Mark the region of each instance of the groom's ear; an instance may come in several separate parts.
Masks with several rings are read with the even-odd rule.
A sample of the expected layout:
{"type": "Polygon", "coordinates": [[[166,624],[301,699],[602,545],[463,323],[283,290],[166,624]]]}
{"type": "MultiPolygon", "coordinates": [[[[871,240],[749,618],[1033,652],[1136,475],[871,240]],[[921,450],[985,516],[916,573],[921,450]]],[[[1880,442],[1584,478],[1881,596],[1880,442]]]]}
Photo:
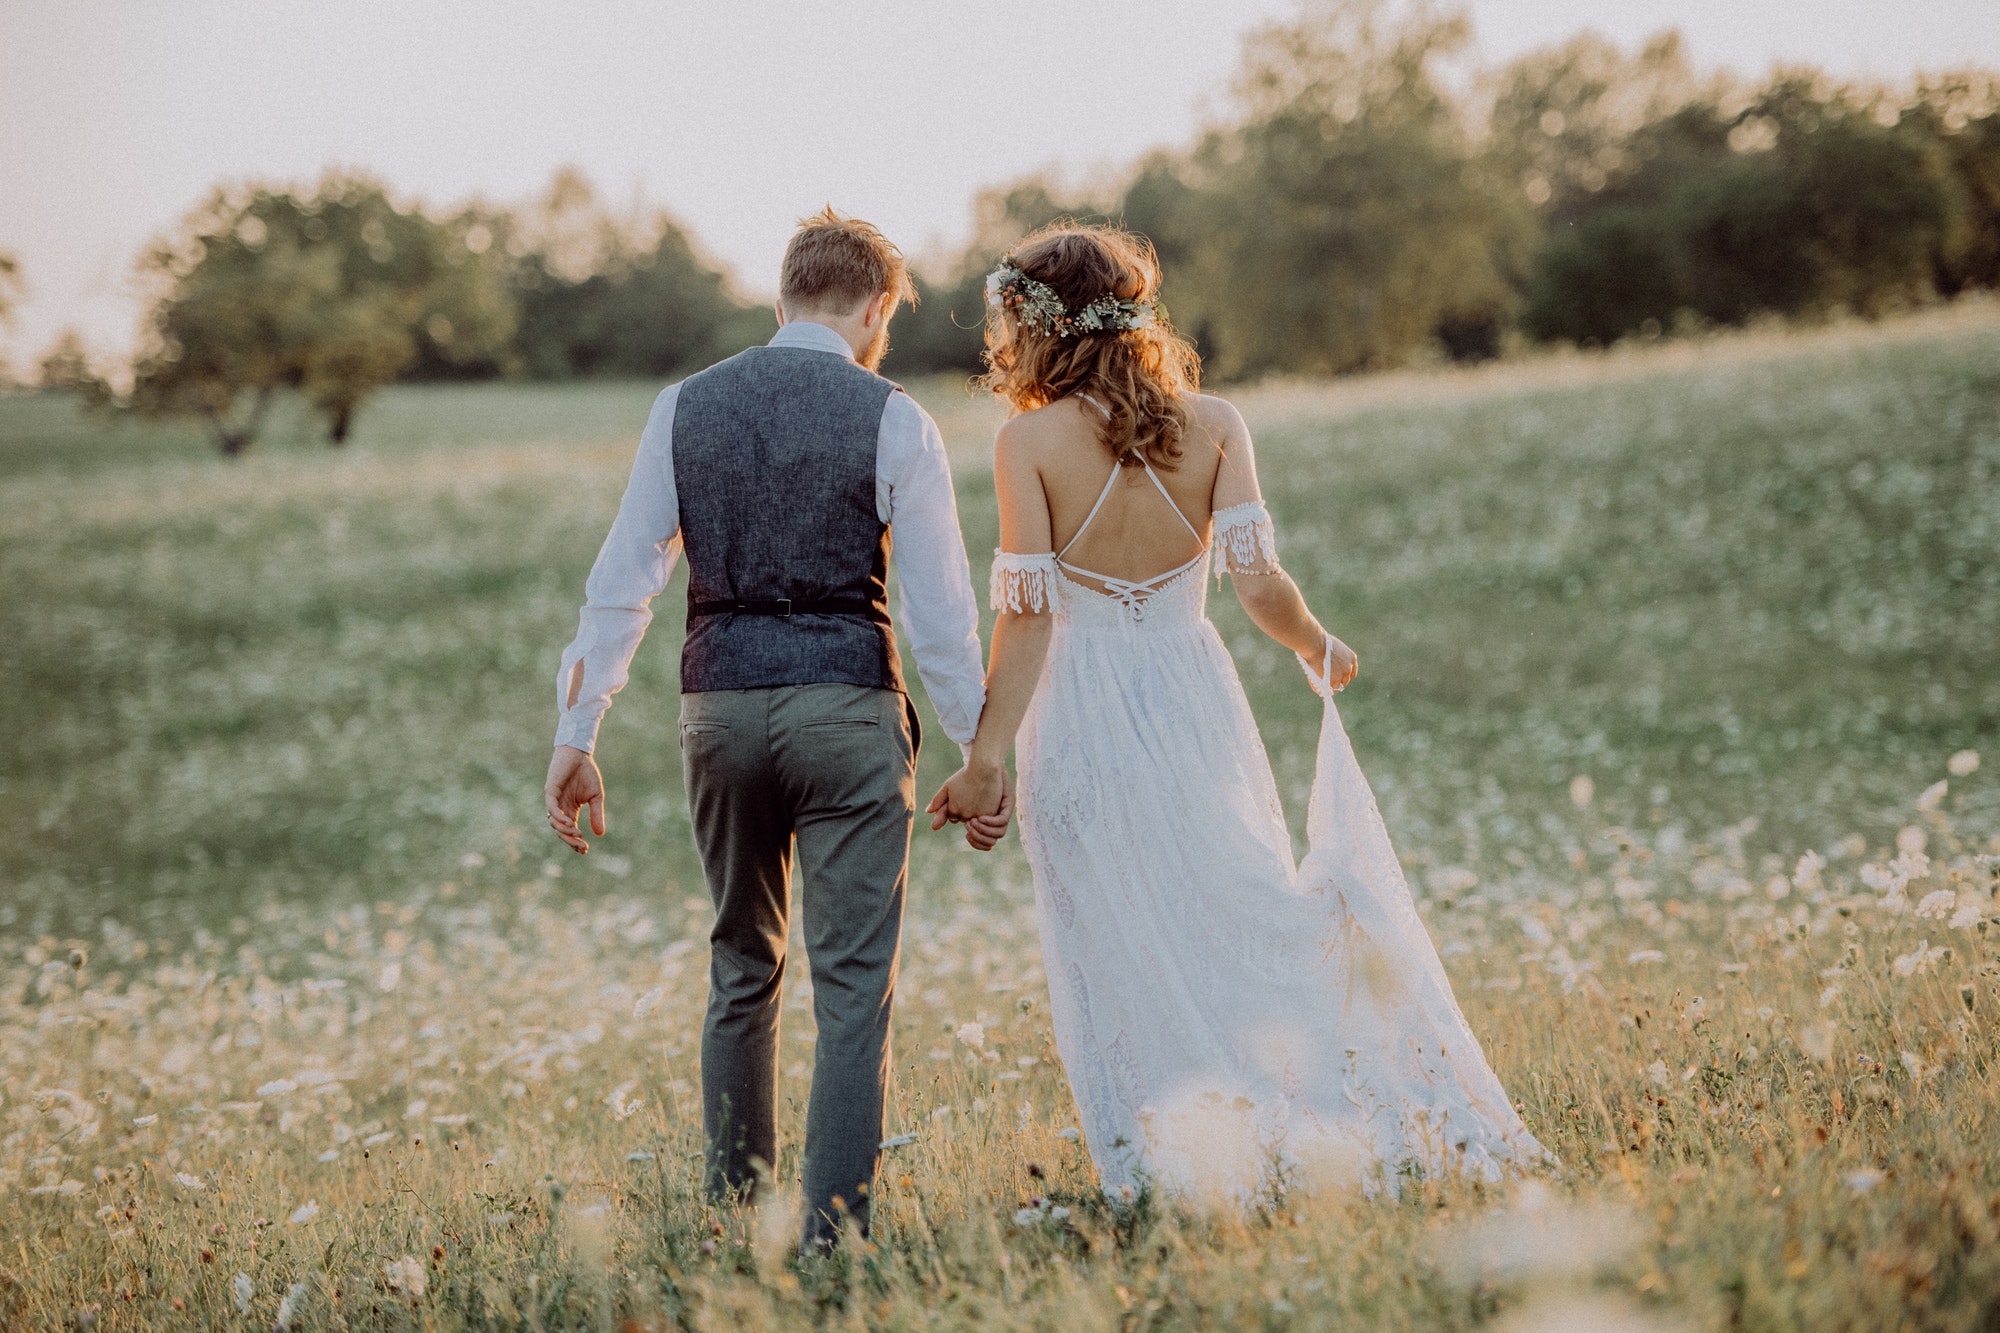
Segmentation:
{"type": "Polygon", "coordinates": [[[774,302],[774,310],[778,325],[781,327],[788,323],[783,300],[780,298],[774,302]]]}

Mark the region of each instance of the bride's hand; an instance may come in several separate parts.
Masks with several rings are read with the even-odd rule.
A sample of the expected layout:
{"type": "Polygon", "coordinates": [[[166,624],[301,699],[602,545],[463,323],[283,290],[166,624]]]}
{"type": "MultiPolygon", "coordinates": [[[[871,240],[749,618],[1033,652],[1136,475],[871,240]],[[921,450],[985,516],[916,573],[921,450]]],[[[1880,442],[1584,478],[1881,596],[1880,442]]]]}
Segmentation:
{"type": "Polygon", "coordinates": [[[1330,634],[1326,634],[1322,651],[1317,656],[1317,660],[1310,660],[1301,655],[1298,659],[1315,692],[1327,698],[1345,688],[1358,675],[1358,656],[1344,642],[1330,634]]]}

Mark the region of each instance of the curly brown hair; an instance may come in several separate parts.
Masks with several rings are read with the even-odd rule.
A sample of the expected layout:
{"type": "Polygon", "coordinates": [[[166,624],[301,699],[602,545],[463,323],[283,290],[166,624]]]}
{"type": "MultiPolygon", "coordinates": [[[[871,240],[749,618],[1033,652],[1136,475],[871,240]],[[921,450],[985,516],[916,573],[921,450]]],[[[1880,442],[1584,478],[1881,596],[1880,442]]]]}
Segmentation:
{"type": "MultiPolygon", "coordinates": [[[[1180,459],[1192,417],[1188,397],[1199,390],[1201,360],[1192,345],[1172,329],[1162,309],[1152,325],[1138,329],[1082,333],[1066,337],[1028,327],[1008,312],[989,303],[985,332],[987,369],[980,382],[1020,411],[1029,411],[1072,395],[1087,394],[1101,403],[1107,414],[1099,436],[1121,467],[1137,467],[1143,461],[1170,471],[1180,459]]],[[[1156,301],[1162,276],[1151,242],[1120,228],[1060,221],[1032,233],[1010,249],[1003,262],[1053,289],[1073,312],[1110,293],[1122,301],[1156,301]]]]}

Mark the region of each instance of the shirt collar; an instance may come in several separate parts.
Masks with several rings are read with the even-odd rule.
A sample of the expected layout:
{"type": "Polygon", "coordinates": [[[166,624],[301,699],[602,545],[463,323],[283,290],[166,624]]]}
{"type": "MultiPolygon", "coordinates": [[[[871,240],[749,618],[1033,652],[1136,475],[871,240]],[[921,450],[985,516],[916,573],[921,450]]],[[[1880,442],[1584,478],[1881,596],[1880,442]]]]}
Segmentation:
{"type": "Polygon", "coordinates": [[[845,338],[828,326],[807,320],[793,320],[780,327],[767,345],[774,347],[796,347],[838,354],[850,360],[854,359],[853,351],[845,338]]]}

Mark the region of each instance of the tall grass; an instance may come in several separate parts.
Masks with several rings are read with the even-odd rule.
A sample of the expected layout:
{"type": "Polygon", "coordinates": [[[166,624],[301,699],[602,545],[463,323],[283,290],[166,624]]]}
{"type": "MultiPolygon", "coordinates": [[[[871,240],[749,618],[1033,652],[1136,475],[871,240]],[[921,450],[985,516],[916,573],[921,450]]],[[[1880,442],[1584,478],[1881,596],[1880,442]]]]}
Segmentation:
{"type": "MultiPolygon", "coordinates": [[[[52,399],[0,399],[0,876],[0,1322],[9,1327],[1513,1327],[1986,1328],[2000,1313],[2000,1092],[1994,1066],[2000,735],[2000,320],[1981,311],[1900,325],[1339,386],[1273,386],[1245,396],[1288,566],[1364,661],[1344,708],[1474,1030],[1563,1172],[1496,1188],[1417,1179],[1392,1198],[1294,1180],[1243,1214],[1099,1198],[1051,1046],[1023,862],[919,834],[896,1042],[897,1079],[873,1242],[818,1266],[791,1261],[789,1206],[811,1056],[810,996],[797,976],[787,997],[779,1203],[759,1213],[711,1212],[696,1190],[696,1045],[707,923],[670,741],[676,612],[668,606],[604,735],[614,835],[586,861],[561,860],[535,831],[554,663],[651,389],[461,390],[391,394],[344,455],[286,433],[242,467],[207,459],[196,437],[93,425],[52,399]]],[[[1218,603],[1289,799],[1303,794],[1316,707],[1289,664],[1218,603]]],[[[987,405],[924,385],[955,443],[974,565],[992,548],[987,405]]]]}

